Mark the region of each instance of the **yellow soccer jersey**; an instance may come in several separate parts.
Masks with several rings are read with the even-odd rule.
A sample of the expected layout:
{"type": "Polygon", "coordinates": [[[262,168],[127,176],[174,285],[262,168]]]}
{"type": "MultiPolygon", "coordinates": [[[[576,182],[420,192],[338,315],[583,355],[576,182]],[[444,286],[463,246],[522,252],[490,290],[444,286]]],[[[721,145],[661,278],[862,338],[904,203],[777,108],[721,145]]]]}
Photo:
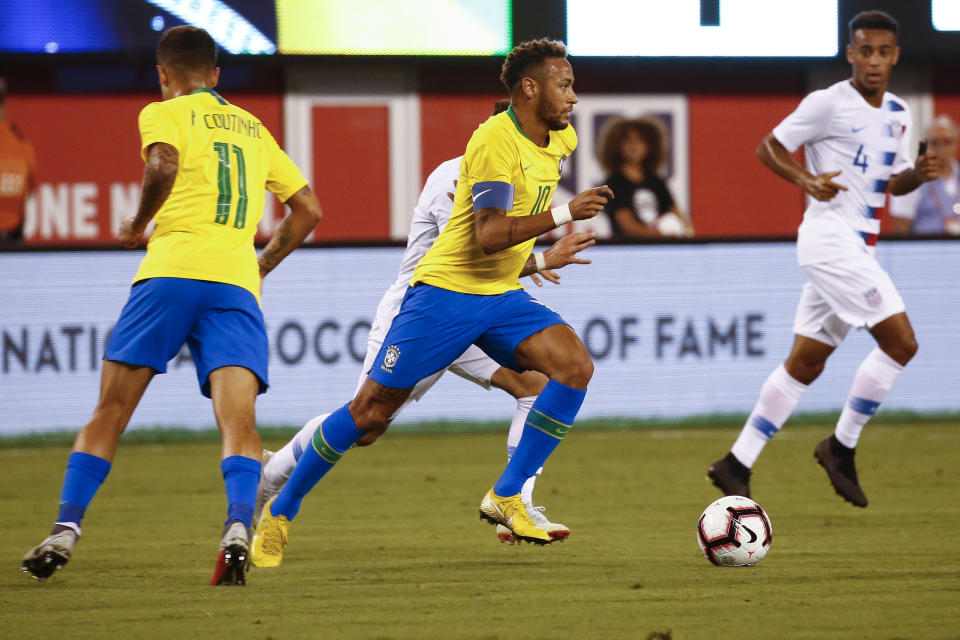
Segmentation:
{"type": "Polygon", "coordinates": [[[512,207],[506,207],[508,216],[525,216],[539,213],[547,209],[559,180],[564,160],[575,150],[578,136],[572,126],[558,131],[550,131],[548,147],[543,148],[538,146],[522,132],[512,109],[491,117],[474,132],[463,156],[453,210],[449,222],[430,249],[419,262],[412,280],[414,284],[421,282],[449,290],[472,294],[493,295],[520,288],[519,275],[531,251],[535,238],[487,256],[478,244],[474,223],[474,187],[482,183],[493,183],[491,187],[511,186],[513,192],[512,207]]]}
{"type": "Polygon", "coordinates": [[[171,193],[155,217],[155,227],[147,246],[147,253],[133,282],[154,277],[176,277],[226,283],[246,288],[259,298],[259,272],[253,240],[263,212],[265,187],[285,202],[308,182],[259,120],[246,111],[228,103],[211,89],[198,89],[191,94],[147,105],[140,113],[141,154],[145,161],[148,146],[157,142],[169,143],[179,151],[179,170],[171,193]]]}

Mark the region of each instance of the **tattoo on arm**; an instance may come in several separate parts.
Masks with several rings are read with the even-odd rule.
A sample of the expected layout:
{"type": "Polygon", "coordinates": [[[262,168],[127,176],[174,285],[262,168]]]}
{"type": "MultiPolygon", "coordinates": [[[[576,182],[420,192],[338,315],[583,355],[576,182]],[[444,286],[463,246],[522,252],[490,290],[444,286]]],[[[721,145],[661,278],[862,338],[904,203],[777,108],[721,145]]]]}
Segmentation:
{"type": "Polygon", "coordinates": [[[523,277],[531,275],[537,272],[536,262],[533,253],[527,259],[518,277],[523,277]]]}
{"type": "Polygon", "coordinates": [[[176,148],[166,143],[155,143],[148,149],[148,158],[145,168],[140,201],[136,217],[137,225],[145,226],[152,219],[169,196],[176,179],[179,167],[179,155],[176,148]]]}
{"type": "Polygon", "coordinates": [[[308,184],[288,199],[285,203],[291,206],[291,213],[284,218],[276,232],[258,258],[261,276],[265,275],[271,271],[292,251],[300,244],[313,228],[320,216],[319,209],[310,209],[310,202],[315,203],[315,198],[308,184]],[[315,218],[306,217],[302,214],[313,211],[315,218]]]}
{"type": "Polygon", "coordinates": [[[518,218],[512,218],[508,232],[508,246],[514,246],[514,233],[518,224],[518,218]]]}
{"type": "Polygon", "coordinates": [[[261,273],[264,274],[273,270],[292,248],[288,248],[292,241],[293,237],[292,231],[287,224],[281,224],[281,226],[259,257],[258,261],[261,273]]]}

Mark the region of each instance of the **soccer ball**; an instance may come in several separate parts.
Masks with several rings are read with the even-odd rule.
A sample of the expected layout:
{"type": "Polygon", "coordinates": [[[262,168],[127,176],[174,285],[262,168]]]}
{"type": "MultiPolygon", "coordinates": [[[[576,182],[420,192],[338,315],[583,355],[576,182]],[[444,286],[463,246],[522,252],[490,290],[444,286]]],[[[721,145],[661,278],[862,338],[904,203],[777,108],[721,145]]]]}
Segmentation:
{"type": "Polygon", "coordinates": [[[726,496],[710,504],[701,515],[697,527],[697,535],[700,548],[706,558],[718,566],[753,566],[765,557],[771,545],[772,535],[772,527],[769,517],[763,508],[751,499],[740,496],[726,496]]]}

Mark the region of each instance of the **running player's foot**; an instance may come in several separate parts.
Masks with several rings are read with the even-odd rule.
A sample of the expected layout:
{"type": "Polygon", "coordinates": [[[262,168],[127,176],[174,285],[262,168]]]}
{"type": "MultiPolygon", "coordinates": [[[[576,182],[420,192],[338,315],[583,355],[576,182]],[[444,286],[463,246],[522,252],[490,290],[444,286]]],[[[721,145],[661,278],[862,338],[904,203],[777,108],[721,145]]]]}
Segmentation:
{"type": "Polygon", "coordinates": [[[269,500],[281,490],[282,486],[275,486],[268,482],[265,475],[265,470],[270,460],[273,456],[274,452],[263,448],[261,456],[261,473],[258,485],[257,495],[252,520],[253,526],[255,529],[259,522],[264,505],[269,500]]]}
{"type": "Polygon", "coordinates": [[[251,555],[254,566],[261,567],[276,567],[282,563],[284,550],[287,543],[288,535],[292,524],[285,515],[273,516],[269,510],[275,498],[271,497],[265,504],[258,524],[255,531],[251,548],[251,555]]]}
{"type": "Polygon", "coordinates": [[[552,539],[546,531],[535,524],[520,495],[505,497],[497,496],[491,488],[482,500],[479,511],[480,518],[494,524],[500,524],[510,530],[516,539],[542,545],[551,543],[552,539]]]}
{"type": "Polygon", "coordinates": [[[716,461],[708,467],[707,476],[717,488],[726,495],[732,495],[750,498],[750,490],[749,483],[751,475],[751,469],[742,464],[730,451],[726,456],[716,461]]]}
{"type": "Polygon", "coordinates": [[[59,531],[51,534],[36,547],[27,552],[22,559],[21,572],[29,573],[36,579],[40,581],[46,580],[57,570],[61,569],[70,559],[79,536],[72,528],[64,527],[59,531]]]}
{"type": "MultiPolygon", "coordinates": [[[[547,532],[552,541],[558,541],[562,542],[568,538],[570,534],[569,528],[563,524],[551,522],[544,514],[545,507],[541,506],[533,506],[530,504],[525,504],[527,511],[535,524],[547,532]]],[[[515,544],[517,540],[510,529],[500,524],[496,527],[498,539],[503,543],[515,544]]]]}
{"type": "Polygon", "coordinates": [[[854,462],[855,450],[845,446],[838,441],[835,436],[831,436],[823,440],[815,447],[814,455],[819,465],[824,468],[836,493],[856,506],[866,507],[868,503],[866,496],[860,487],[854,462]]]}
{"type": "Polygon", "coordinates": [[[222,538],[215,568],[209,584],[215,586],[229,585],[244,586],[249,563],[249,530],[242,521],[232,521],[226,530],[222,538]]]}

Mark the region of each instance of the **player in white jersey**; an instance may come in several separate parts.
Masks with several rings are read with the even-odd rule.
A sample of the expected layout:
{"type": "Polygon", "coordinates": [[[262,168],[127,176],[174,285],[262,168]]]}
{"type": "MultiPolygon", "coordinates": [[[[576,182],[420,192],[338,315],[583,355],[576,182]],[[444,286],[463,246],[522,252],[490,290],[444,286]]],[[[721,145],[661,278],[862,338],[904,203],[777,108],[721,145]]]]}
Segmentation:
{"type": "MultiPolygon", "coordinates": [[[[418,262],[432,245],[449,220],[453,205],[453,193],[460,174],[461,156],[440,164],[428,177],[414,210],[407,246],[402,259],[397,279],[386,292],[379,304],[368,337],[368,349],[357,386],[357,392],[365,381],[382,346],[384,338],[398,312],[418,262]]],[[[547,383],[547,377],[537,371],[529,370],[521,374],[501,366],[475,345],[471,346],[449,366],[419,381],[403,404],[394,414],[394,419],[410,402],[420,399],[448,370],[486,389],[492,386],[502,389],[516,398],[517,405],[507,438],[508,460],[519,442],[525,421],[536,397],[547,383]]],[[[266,501],[279,491],[292,472],[304,448],[309,446],[317,428],[329,414],[323,414],[312,419],[283,447],[274,454],[266,451],[255,519],[266,501]]],[[[595,243],[595,233],[579,233],[570,235],[556,243],[545,255],[548,264],[557,268],[572,263],[586,264],[591,261],[575,257],[577,252],[595,243]]],[[[532,476],[525,483],[521,493],[530,513],[553,540],[565,540],[571,531],[565,525],[548,521],[543,512],[543,508],[534,506],[532,497],[536,476],[532,476]]],[[[501,542],[515,543],[516,539],[508,528],[498,525],[497,534],[501,542]]],[[[556,284],[560,277],[548,268],[539,273],[556,284]]],[[[510,100],[497,101],[493,115],[507,109],[510,100]]],[[[532,273],[535,283],[541,285],[536,273],[532,273]]]]}
{"type": "Polygon", "coordinates": [[[909,109],[904,101],[886,90],[891,72],[899,57],[896,20],[884,12],[870,11],[857,14],[849,23],[850,42],[845,53],[852,67],[852,78],[811,94],[762,141],[757,153],[762,162],[779,176],[802,188],[811,198],[798,231],[797,256],[808,281],[802,291],[794,323],[795,342],[787,360],[766,379],[758,401],[730,452],[708,468],[708,476],[725,494],[750,496],[750,471],[762,449],[789,417],[807,386],[819,376],[828,357],[853,327],[868,329],[878,343],[859,368],[833,435],[820,442],[813,452],[839,495],[856,506],[865,507],[868,503],[858,481],[853,455],[862,430],[918,347],[901,298],[892,281],[873,256],[880,223],[877,210],[884,206],[887,191],[900,196],[939,176],[940,162],[932,152],[911,161],[907,132],[912,123],[909,109]],[[807,168],[797,163],[790,154],[803,145],[807,168]]]}

